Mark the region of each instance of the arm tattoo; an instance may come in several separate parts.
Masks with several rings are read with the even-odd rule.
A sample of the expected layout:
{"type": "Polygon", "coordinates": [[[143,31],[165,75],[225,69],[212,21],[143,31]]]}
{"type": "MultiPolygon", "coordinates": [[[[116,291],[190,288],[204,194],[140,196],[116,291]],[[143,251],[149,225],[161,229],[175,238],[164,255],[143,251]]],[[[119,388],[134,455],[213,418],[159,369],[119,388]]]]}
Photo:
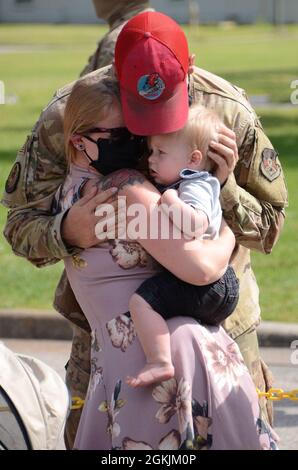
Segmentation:
{"type": "Polygon", "coordinates": [[[97,183],[97,187],[103,191],[108,189],[111,187],[116,187],[120,190],[127,186],[132,186],[137,183],[142,184],[147,180],[141,173],[136,170],[132,169],[122,169],[108,175],[104,177],[97,183]]]}

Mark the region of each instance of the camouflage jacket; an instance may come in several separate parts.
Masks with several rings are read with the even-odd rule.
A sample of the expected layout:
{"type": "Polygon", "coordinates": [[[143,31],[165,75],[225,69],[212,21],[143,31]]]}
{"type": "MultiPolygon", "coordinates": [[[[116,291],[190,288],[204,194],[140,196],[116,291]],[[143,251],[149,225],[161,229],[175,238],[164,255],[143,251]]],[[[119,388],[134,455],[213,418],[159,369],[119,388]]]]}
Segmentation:
{"type": "MultiPolygon", "coordinates": [[[[226,124],[235,131],[239,150],[239,160],[234,173],[229,178],[221,192],[221,202],[224,216],[236,235],[237,244],[232,263],[240,280],[240,299],[236,310],[227,320],[225,326],[232,337],[236,337],[257,323],[260,314],[257,285],[250,264],[250,248],[269,254],[279,234],[283,210],[287,203],[287,194],[282,171],[277,155],[263,130],[259,120],[246,98],[244,92],[221,78],[204,70],[196,68],[194,73],[190,78],[190,93],[193,100],[216,110],[226,124]]],[[[53,216],[50,211],[53,197],[59,185],[63,182],[67,170],[64,152],[62,126],[65,103],[73,85],[72,83],[57,91],[53,99],[41,115],[32,132],[19,152],[6,184],[6,191],[3,197],[3,204],[10,209],[4,233],[14,252],[18,255],[25,257],[38,267],[54,263],[65,257],[80,252],[77,248],[66,246],[62,240],[60,230],[63,213],[53,216]]],[[[55,306],[61,313],[80,326],[88,330],[88,325],[76,302],[65,275],[57,290],[55,306]]],[[[111,66],[93,72],[99,79],[111,75],[111,66]]]]}
{"type": "MultiPolygon", "coordinates": [[[[116,41],[119,34],[126,22],[131,18],[141,12],[150,11],[155,11],[151,8],[149,8],[149,2],[133,1],[125,3],[127,4],[122,4],[121,14],[117,14],[117,12],[113,12],[113,4],[117,2],[109,2],[110,11],[107,19],[109,22],[110,28],[108,32],[98,44],[94,53],[90,56],[87,64],[79,75],[81,76],[111,64],[113,60],[116,41]]],[[[93,1],[96,3],[96,0],[93,1]]]]}

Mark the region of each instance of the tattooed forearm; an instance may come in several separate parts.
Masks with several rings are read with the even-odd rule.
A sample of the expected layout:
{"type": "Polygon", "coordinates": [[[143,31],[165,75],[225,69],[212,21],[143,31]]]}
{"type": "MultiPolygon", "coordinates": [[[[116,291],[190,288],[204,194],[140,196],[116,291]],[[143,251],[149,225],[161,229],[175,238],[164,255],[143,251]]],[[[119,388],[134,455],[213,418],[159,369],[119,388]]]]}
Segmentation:
{"type": "Polygon", "coordinates": [[[116,187],[120,190],[127,186],[132,186],[137,183],[142,184],[147,180],[141,173],[136,170],[132,169],[122,169],[104,177],[96,184],[99,190],[106,190],[111,187],[116,187]]]}

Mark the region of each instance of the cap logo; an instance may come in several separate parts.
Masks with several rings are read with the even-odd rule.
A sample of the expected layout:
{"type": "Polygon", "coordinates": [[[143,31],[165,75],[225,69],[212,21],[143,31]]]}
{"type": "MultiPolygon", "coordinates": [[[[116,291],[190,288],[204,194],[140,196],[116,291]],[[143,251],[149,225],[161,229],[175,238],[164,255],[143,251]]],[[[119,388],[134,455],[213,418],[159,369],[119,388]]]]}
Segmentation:
{"type": "Polygon", "coordinates": [[[137,89],[139,94],[146,99],[150,100],[154,100],[160,97],[163,92],[165,88],[165,83],[161,78],[158,73],[155,72],[148,75],[143,75],[138,81],[137,85],[137,89]]]}

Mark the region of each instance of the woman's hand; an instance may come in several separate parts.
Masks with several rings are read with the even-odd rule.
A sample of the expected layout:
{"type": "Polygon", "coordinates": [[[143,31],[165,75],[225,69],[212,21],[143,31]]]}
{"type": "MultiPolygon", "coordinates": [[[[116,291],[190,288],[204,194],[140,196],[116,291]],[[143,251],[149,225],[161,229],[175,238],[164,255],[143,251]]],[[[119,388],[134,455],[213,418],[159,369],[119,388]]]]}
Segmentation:
{"type": "Polygon", "coordinates": [[[239,158],[238,154],[238,150],[236,142],[236,137],[234,132],[223,124],[222,124],[218,130],[218,142],[212,141],[207,156],[211,158],[216,164],[216,168],[214,174],[218,179],[221,185],[221,186],[225,183],[229,176],[234,170],[239,158]]]}

